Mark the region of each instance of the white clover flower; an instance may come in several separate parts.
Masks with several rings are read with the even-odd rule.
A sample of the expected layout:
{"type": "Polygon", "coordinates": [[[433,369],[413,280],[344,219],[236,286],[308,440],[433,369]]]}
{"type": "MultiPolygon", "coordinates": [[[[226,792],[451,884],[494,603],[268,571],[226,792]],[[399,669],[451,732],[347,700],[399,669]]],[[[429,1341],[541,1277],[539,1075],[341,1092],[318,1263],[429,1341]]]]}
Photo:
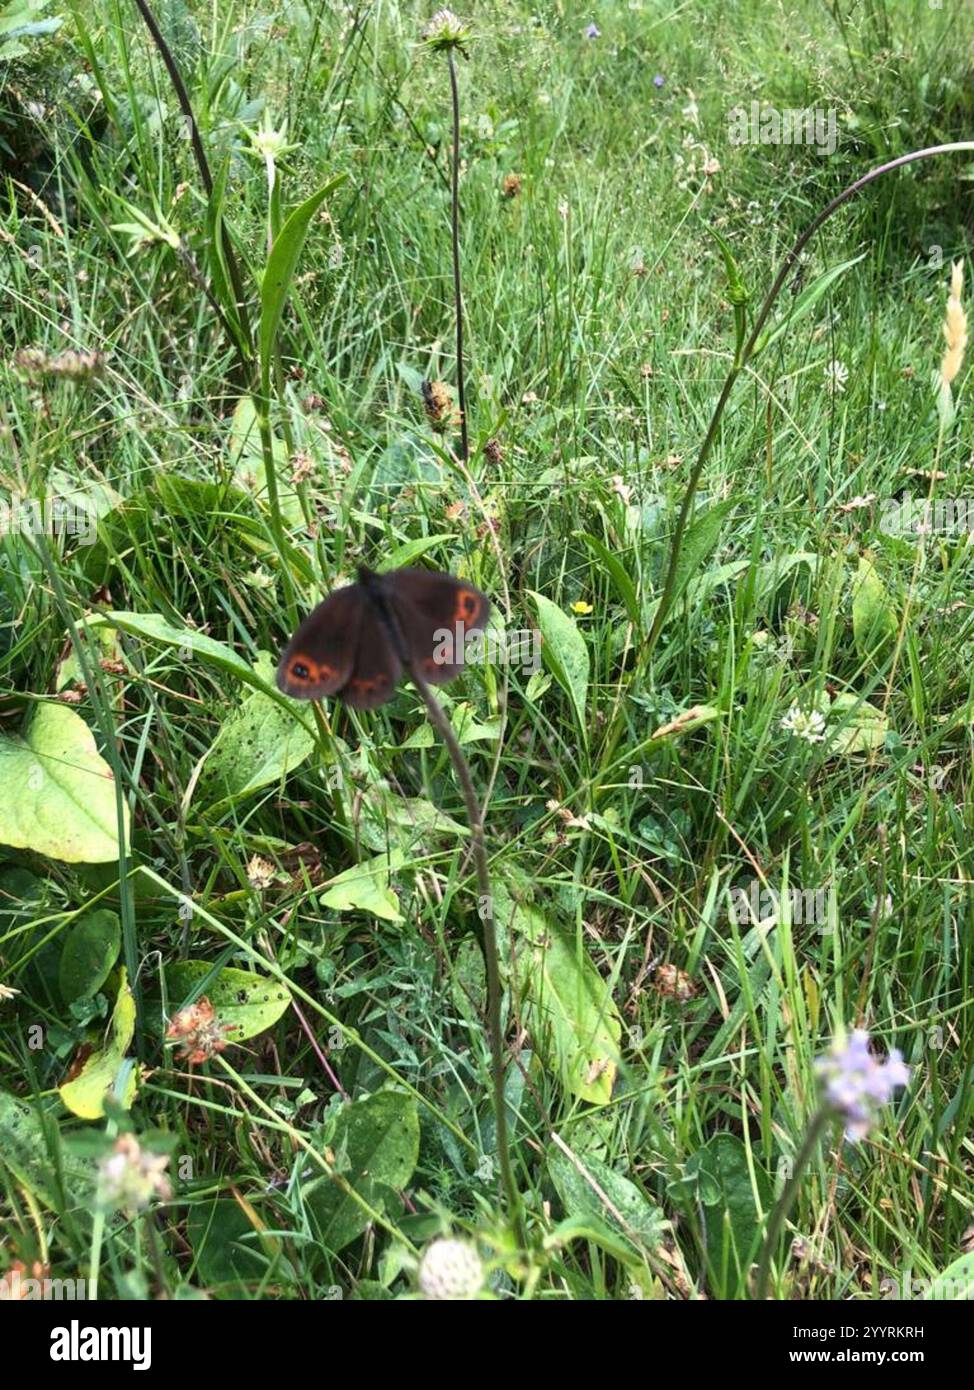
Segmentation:
{"type": "Polygon", "coordinates": [[[420,1290],[426,1299],[441,1300],[468,1301],[474,1299],[483,1286],[484,1280],[483,1264],[474,1245],[466,1240],[454,1238],[440,1238],[432,1242],[423,1253],[419,1268],[418,1280],[420,1290]]]}
{"type": "Polygon", "coordinates": [[[840,394],[844,392],[849,375],[849,371],[845,364],[838,360],[832,360],[825,369],[826,383],[829,394],[840,394]]]}
{"type": "Polygon", "coordinates": [[[803,711],[795,702],[781,721],[780,727],[785,731],[812,743],[824,741],[826,723],[824,715],[818,710],[803,711]]]}
{"type": "Polygon", "coordinates": [[[164,1171],[170,1158],[142,1148],[133,1134],[123,1134],[117,1139],[113,1150],[100,1160],[98,1167],[98,1204],[106,1210],[121,1210],[131,1215],[147,1206],[153,1198],[168,1199],[171,1195],[171,1186],[164,1171]]]}
{"type": "Polygon", "coordinates": [[[435,12],[421,34],[424,41],[436,50],[461,47],[469,35],[465,25],[453,11],[445,8],[435,12]]]}

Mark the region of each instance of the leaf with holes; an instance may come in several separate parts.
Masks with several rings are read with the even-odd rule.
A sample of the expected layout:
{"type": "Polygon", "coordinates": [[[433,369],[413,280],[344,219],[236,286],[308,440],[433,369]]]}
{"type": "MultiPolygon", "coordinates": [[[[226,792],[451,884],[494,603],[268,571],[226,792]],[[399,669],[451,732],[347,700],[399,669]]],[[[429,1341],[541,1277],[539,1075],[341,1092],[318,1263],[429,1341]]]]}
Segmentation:
{"type": "Polygon", "coordinates": [[[287,1009],[291,1001],[290,991],[278,980],[233,967],[219,967],[215,971],[212,962],[193,960],[169,964],[165,970],[168,1009],[170,1016],[192,999],[205,995],[213,1006],[217,1021],[224,1026],[224,1035],[228,1042],[237,1043],[256,1035],[271,1027],[287,1009]]]}
{"type": "MultiPolygon", "coordinates": [[[[248,796],[268,785],[280,782],[309,756],[315,745],[314,739],[298,721],[275,700],[256,692],[247,695],[222,723],[197,784],[197,795],[206,805],[222,804],[248,796]]],[[[256,667],[257,673],[270,684],[274,674],[269,658],[263,655],[256,667]]]]}

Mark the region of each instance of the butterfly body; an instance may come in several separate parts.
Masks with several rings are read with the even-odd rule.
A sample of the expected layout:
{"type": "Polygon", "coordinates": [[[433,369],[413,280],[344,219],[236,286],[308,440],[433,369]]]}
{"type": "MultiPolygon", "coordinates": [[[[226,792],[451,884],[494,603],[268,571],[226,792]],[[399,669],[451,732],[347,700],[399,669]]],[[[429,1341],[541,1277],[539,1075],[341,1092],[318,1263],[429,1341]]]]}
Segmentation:
{"type": "Polygon", "coordinates": [[[302,622],[281,658],[277,675],[278,686],[289,697],[317,699],[333,695],[354,708],[373,708],[390,699],[403,672],[418,674],[436,685],[452,679],[463,667],[463,645],[467,634],[484,629],[489,612],[489,601],[477,588],[450,575],[406,567],[380,574],[361,565],[358,582],[333,592],[302,622]]]}

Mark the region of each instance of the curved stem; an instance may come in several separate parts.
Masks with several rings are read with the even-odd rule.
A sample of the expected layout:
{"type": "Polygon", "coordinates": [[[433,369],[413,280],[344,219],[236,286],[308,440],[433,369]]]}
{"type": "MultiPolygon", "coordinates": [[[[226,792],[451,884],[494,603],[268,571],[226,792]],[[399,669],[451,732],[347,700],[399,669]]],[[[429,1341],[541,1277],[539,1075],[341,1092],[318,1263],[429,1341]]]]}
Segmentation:
{"type": "MultiPolygon", "coordinates": [[[[188,127],[192,149],[203,187],[208,199],[213,197],[214,183],[189,95],[174,56],[165,39],[147,0],[134,0],[164,64],[188,127]]],[[[248,349],[252,346],[250,326],[245,310],[245,299],[242,280],[230,238],[221,218],[220,231],[223,253],[235,300],[236,315],[248,349]]]]}
{"type": "Polygon", "coordinates": [[[501,1015],[502,994],[499,955],[481,813],[469,766],[446,714],[420,673],[410,664],[410,678],[423,700],[431,721],[443,740],[454,766],[464,796],[477,875],[486,964],[488,1029],[491,1055],[493,1103],[499,1164],[510,1216],[521,1247],[526,1245],[520,1198],[511,1163],[504,1086],[503,1033],[501,1015]]]}
{"type": "Polygon", "coordinates": [[[869,184],[884,174],[916,161],[942,154],[960,152],[974,152],[974,140],[934,146],[911,152],[870,170],[837,195],[809,223],[785,257],[752,326],[752,330],[726,380],[688,482],[675,532],[662,592],[650,630],[640,649],[640,660],[648,659],[655,647],[672,602],[677,577],[680,552],[694,497],[721,418],[735,381],[754,353],[763,328],[778,295],[804,248],[811,238],[834,213],[869,184]]]}
{"type": "Polygon", "coordinates": [[[469,454],[469,444],[465,392],[463,345],[463,319],[460,260],[459,213],[459,157],[460,123],[458,85],[454,53],[452,47],[447,53],[451,87],[453,118],[452,182],[451,189],[451,226],[456,332],[456,362],[458,403],[460,415],[460,456],[463,461],[467,461],[469,454]]]}
{"type": "Polygon", "coordinates": [[[802,1174],[812,1154],[824,1127],[831,1116],[827,1109],[821,1108],[812,1119],[791,1173],[779,1199],[772,1212],[760,1257],[756,1288],[756,1299],[761,1302],[766,1299],[771,1263],[784,1223],[797,1195],[802,1174]]]}

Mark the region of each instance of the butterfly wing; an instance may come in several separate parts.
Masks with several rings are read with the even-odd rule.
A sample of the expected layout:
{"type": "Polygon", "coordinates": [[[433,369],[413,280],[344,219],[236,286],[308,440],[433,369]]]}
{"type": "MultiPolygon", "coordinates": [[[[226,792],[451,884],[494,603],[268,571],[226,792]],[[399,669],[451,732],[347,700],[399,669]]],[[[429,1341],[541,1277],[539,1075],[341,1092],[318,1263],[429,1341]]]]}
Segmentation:
{"type": "Polygon", "coordinates": [[[281,657],[277,673],[277,685],[284,694],[297,698],[317,699],[339,693],[351,678],[359,647],[362,625],[370,607],[368,597],[361,585],[355,584],[337,590],[316,607],[300,625],[281,657]]]}
{"type": "Polygon", "coordinates": [[[465,638],[472,632],[485,630],[491,605],[485,595],[468,582],[449,575],[411,568],[402,568],[383,576],[384,590],[399,623],[411,661],[429,683],[442,684],[454,678],[464,667],[465,638]]]}
{"type": "Polygon", "coordinates": [[[354,708],[364,709],[377,707],[392,698],[396,684],[402,672],[402,664],[395,650],[385,625],[369,599],[361,624],[358,647],[353,668],[347,682],[338,693],[343,702],[354,708]]]}

